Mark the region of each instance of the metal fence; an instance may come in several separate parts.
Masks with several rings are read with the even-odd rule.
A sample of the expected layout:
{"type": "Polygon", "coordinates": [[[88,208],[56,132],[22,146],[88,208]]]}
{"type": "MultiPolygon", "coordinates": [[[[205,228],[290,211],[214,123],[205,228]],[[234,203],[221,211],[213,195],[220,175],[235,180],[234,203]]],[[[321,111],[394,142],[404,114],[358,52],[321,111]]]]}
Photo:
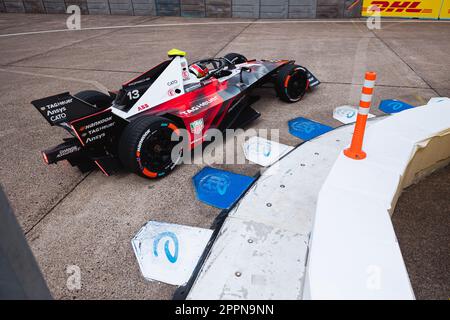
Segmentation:
{"type": "Polygon", "coordinates": [[[65,13],[68,6],[73,5],[79,5],[83,14],[143,15],[197,17],[207,17],[224,18],[228,17],[251,18],[271,18],[280,19],[291,18],[295,19],[302,18],[330,18],[359,17],[361,12],[361,1],[355,0],[0,0],[0,12],[23,13],[65,13]],[[357,1],[357,5],[352,5],[357,1]]]}

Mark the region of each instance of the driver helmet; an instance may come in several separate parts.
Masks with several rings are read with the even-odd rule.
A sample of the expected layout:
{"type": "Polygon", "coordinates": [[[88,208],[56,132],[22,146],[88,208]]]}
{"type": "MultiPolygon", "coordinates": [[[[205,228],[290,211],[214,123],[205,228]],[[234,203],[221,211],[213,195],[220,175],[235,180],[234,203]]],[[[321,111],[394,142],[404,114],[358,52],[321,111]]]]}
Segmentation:
{"type": "Polygon", "coordinates": [[[197,78],[201,78],[206,76],[207,75],[209,71],[207,67],[199,63],[194,63],[189,66],[189,71],[194,74],[197,78]]]}

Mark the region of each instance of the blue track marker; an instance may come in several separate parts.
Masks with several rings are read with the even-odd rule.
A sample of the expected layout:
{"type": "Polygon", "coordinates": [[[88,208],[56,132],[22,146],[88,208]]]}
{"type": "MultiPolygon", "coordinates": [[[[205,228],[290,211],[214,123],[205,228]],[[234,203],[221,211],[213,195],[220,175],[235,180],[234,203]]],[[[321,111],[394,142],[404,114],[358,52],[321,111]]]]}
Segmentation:
{"type": "Polygon", "coordinates": [[[314,138],[329,131],[333,130],[333,128],[329,126],[301,117],[290,120],[288,123],[289,128],[289,132],[293,135],[301,139],[305,140],[309,140],[314,138]]]}
{"type": "Polygon", "coordinates": [[[415,107],[411,105],[401,101],[393,99],[390,99],[386,100],[382,100],[379,106],[379,109],[385,113],[389,114],[396,113],[400,112],[404,110],[413,108],[415,107]]]}
{"type": "Polygon", "coordinates": [[[253,182],[255,178],[230,172],[209,167],[205,167],[192,178],[197,197],[200,201],[218,208],[225,209],[229,209],[234,204],[253,182]]]}

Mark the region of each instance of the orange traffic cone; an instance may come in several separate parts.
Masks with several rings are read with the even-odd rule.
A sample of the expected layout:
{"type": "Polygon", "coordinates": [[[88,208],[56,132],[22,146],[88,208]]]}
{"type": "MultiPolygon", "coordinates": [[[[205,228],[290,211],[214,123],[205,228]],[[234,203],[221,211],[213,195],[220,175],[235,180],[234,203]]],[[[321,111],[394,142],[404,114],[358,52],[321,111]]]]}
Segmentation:
{"type": "Polygon", "coordinates": [[[366,153],[362,149],[364,135],[371,102],[373,93],[376,76],[376,72],[366,72],[365,77],[365,81],[362,90],[362,94],[361,98],[356,122],[351,143],[350,147],[344,150],[344,154],[348,157],[357,160],[361,160],[366,158],[366,153]]]}

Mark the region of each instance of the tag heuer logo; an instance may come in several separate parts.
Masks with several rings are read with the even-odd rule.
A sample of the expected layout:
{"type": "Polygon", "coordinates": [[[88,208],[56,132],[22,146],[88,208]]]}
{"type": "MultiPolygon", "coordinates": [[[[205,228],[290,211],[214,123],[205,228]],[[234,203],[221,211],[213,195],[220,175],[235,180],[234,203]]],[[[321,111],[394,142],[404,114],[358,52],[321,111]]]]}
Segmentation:
{"type": "Polygon", "coordinates": [[[197,134],[201,134],[204,127],[203,119],[199,119],[190,123],[190,129],[192,133],[197,134]]]}

